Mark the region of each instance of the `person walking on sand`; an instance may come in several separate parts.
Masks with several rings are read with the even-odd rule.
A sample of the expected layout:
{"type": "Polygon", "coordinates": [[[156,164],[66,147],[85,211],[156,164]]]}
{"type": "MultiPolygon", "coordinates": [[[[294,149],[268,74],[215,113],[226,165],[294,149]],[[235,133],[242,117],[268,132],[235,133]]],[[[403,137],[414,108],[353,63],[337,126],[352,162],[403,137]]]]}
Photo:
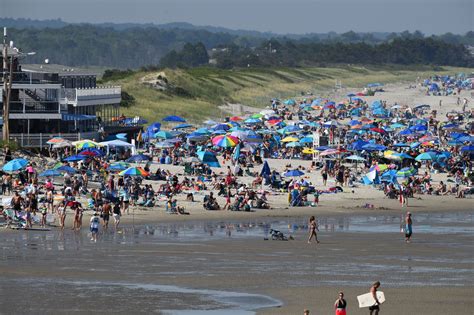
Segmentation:
{"type": "Polygon", "coordinates": [[[347,303],[345,299],[344,298],[344,293],[341,291],[340,290],[338,299],[335,301],[334,305],[335,311],[335,315],[346,315],[346,311],[347,303]]]}
{"type": "Polygon", "coordinates": [[[378,281],[374,283],[370,289],[370,293],[371,293],[375,301],[375,304],[369,307],[370,315],[378,315],[380,310],[380,303],[377,297],[377,291],[380,286],[381,285],[379,281],[378,281]]]}
{"type": "Polygon", "coordinates": [[[317,227],[317,223],[315,217],[313,216],[311,216],[309,220],[309,234],[308,243],[311,243],[311,241],[313,237],[313,235],[315,239],[318,244],[320,243],[317,237],[317,235],[316,231],[320,232],[319,231],[317,227]]]}
{"type": "Polygon", "coordinates": [[[412,220],[411,213],[409,212],[407,212],[405,219],[405,240],[408,244],[411,240],[412,232],[412,220]]]}

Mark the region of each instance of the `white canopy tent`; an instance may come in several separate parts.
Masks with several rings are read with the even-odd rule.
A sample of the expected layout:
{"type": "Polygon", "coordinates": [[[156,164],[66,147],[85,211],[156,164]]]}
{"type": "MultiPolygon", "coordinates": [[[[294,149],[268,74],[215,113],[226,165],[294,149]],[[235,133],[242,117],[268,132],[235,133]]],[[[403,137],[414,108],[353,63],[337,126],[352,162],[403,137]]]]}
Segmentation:
{"type": "Polygon", "coordinates": [[[110,149],[118,148],[131,149],[132,155],[135,155],[136,153],[136,149],[135,145],[129,143],[121,140],[113,140],[109,141],[101,142],[98,144],[102,147],[106,147],[107,149],[107,154],[109,154],[110,149]]]}

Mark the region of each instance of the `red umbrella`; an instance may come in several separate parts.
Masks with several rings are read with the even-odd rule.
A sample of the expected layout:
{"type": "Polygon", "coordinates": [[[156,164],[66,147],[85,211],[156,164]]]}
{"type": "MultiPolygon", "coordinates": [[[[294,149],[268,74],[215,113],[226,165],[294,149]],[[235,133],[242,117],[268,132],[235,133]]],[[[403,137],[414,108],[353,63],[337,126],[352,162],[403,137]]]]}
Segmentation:
{"type": "Polygon", "coordinates": [[[238,121],[242,121],[243,119],[243,118],[236,116],[231,117],[229,120],[232,121],[235,121],[233,122],[238,121]]]}
{"type": "Polygon", "coordinates": [[[383,129],[379,128],[371,128],[370,130],[377,133],[382,133],[380,134],[385,133],[387,132],[383,129]]]}

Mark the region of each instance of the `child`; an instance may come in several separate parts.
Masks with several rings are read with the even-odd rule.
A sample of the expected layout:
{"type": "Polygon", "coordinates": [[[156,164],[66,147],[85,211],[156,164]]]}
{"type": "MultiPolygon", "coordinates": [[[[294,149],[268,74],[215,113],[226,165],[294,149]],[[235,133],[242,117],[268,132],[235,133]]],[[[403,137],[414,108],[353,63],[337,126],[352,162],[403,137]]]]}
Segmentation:
{"type": "Polygon", "coordinates": [[[92,237],[91,236],[91,241],[97,242],[97,236],[100,223],[99,213],[97,212],[96,211],[92,217],[91,216],[90,223],[90,229],[92,237]]]}

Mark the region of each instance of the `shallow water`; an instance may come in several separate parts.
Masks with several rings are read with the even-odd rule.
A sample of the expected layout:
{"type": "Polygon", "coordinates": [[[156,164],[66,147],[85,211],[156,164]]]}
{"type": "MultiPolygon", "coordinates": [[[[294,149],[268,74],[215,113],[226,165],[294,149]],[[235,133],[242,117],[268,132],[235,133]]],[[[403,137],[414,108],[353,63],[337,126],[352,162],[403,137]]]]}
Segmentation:
{"type": "Polygon", "coordinates": [[[473,214],[461,213],[414,214],[414,244],[404,244],[400,229],[401,217],[381,214],[368,216],[318,217],[322,245],[306,245],[307,223],[305,219],[285,218],[258,219],[246,221],[206,222],[190,222],[124,227],[115,232],[111,228],[108,232],[101,231],[98,243],[91,242],[87,230],[76,233],[72,231],[10,231],[3,233],[0,248],[0,288],[9,288],[0,292],[0,308],[7,312],[16,310],[3,302],[23,294],[29,294],[35,307],[25,309],[24,313],[76,312],[85,314],[91,310],[83,304],[93,298],[101,306],[95,306],[98,311],[109,312],[183,314],[253,314],[256,309],[279,306],[280,302],[264,295],[246,293],[259,292],[272,285],[301,286],[359,286],[377,279],[383,279],[384,285],[394,287],[417,286],[472,286],[474,277],[472,265],[474,249],[474,233],[473,214]],[[267,240],[270,229],[277,229],[288,235],[294,235],[295,241],[284,242],[267,240]],[[233,286],[226,285],[225,279],[232,279],[233,286]],[[278,275],[278,285],[270,276],[278,275]]]}

